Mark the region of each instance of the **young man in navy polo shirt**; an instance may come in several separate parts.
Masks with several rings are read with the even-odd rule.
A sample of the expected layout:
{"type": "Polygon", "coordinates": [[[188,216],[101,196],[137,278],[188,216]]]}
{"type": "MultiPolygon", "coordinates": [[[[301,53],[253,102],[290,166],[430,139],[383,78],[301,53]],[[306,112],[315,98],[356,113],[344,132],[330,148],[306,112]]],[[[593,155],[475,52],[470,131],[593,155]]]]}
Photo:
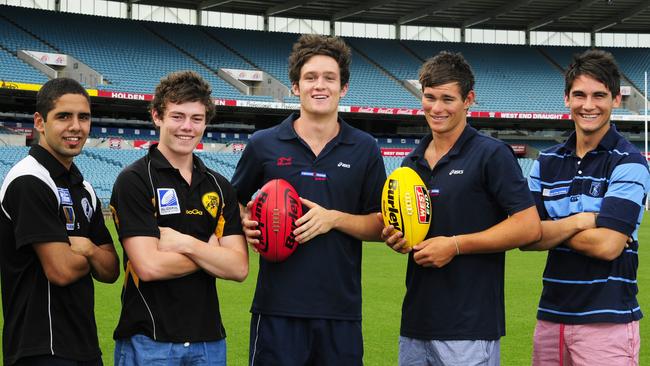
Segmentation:
{"type": "Polygon", "coordinates": [[[423,138],[418,147],[404,159],[402,166],[413,168],[421,177],[429,190],[432,206],[432,222],[426,239],[412,248],[404,248],[402,235],[391,226],[384,229],[387,244],[397,251],[410,252],[406,277],[407,289],[403,304],[399,351],[399,365],[498,365],[500,361],[499,338],[505,335],[504,296],[504,269],[505,251],[539,239],[541,231],[539,218],[531,196],[512,149],[501,141],[480,134],[466,122],[467,111],[475,99],[473,73],[461,54],[442,52],[422,65],[419,78],[423,90],[422,105],[431,133],[423,138]]]}
{"type": "Polygon", "coordinates": [[[85,89],[73,79],[62,78],[49,80],[38,92],[33,124],[39,135],[38,145],[32,147],[28,155],[14,166],[4,179],[0,193],[0,260],[4,322],[3,333],[3,365],[80,366],[102,365],[94,313],[94,297],[93,278],[101,282],[113,283],[119,275],[119,263],[110,234],[105,226],[100,203],[89,183],[85,181],[73,161],[74,157],[80,154],[89,134],[91,122],[90,99],[85,89]]]}
{"type": "Polygon", "coordinates": [[[541,153],[530,174],[529,181],[542,221],[543,236],[540,241],[524,249],[549,251],[543,278],[543,290],[538,309],[534,340],[533,365],[627,365],[638,364],[640,340],[638,322],[642,315],[637,299],[638,232],[650,183],[647,163],[636,147],[627,141],[610,122],[612,110],[621,104],[619,71],[612,54],[599,50],[590,50],[574,58],[565,75],[565,104],[570,109],[575,131],[566,142],[541,153]]]}
{"type": "Polygon", "coordinates": [[[226,365],[225,332],[220,315],[215,278],[243,281],[248,274],[248,253],[240,222],[239,209],[233,189],[225,178],[207,167],[193,152],[203,135],[207,123],[215,113],[210,87],[197,73],[186,71],[169,74],[157,86],[151,108],[152,119],[160,134],[160,143],[152,145],[147,155],[124,169],[116,180],[110,203],[121,242],[124,249],[125,282],[122,294],[122,311],[114,336],[116,340],[115,365],[155,365],[163,361],[167,365],[226,365]]]}
{"type": "MultiPolygon", "coordinates": [[[[266,182],[275,178],[283,178],[293,186],[301,197],[304,215],[297,221],[296,239],[301,244],[285,262],[271,263],[261,259],[257,285],[251,311],[250,365],[361,365],[363,353],[361,326],[361,240],[379,240],[382,226],[375,216],[380,210],[381,191],[386,177],[382,158],[375,140],[369,135],[350,126],[338,117],[338,103],[348,90],[350,50],[340,38],[305,34],[294,45],[289,60],[289,72],[293,93],[300,97],[300,113],[291,115],[276,127],[254,133],[243,153],[232,181],[242,206],[249,202],[252,194],[266,182]]],[[[249,220],[248,209],[242,209],[244,228],[248,241],[254,243],[259,235],[257,223],[249,220]]]]}

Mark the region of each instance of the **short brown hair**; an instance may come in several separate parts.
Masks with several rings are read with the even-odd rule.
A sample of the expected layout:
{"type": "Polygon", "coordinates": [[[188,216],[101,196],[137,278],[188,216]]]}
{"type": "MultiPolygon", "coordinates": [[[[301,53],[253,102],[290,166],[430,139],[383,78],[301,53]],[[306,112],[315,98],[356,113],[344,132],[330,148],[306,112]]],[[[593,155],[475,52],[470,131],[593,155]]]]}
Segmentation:
{"type": "Polygon", "coordinates": [[[565,74],[565,95],[568,96],[570,92],[575,79],[582,75],[586,75],[604,84],[614,97],[620,94],[620,81],[621,77],[619,69],[614,57],[610,52],[595,49],[591,49],[579,54],[574,55],[572,63],[569,66],[565,74]]]}
{"type": "Polygon", "coordinates": [[[303,65],[314,56],[319,55],[329,56],[336,60],[340,70],[341,86],[348,84],[350,75],[349,68],[351,60],[351,50],[343,40],[339,37],[310,34],[305,34],[300,37],[294,45],[291,53],[288,59],[289,69],[289,78],[293,86],[300,81],[300,72],[303,65]]]}
{"type": "Polygon", "coordinates": [[[211,87],[200,75],[193,71],[180,71],[171,73],[164,77],[156,87],[154,97],[149,108],[154,111],[162,118],[164,114],[167,102],[178,104],[189,102],[200,102],[205,105],[206,111],[206,124],[212,119],[215,113],[215,107],[211,97],[211,87]]]}
{"type": "Polygon", "coordinates": [[[422,66],[419,72],[419,79],[421,86],[423,92],[426,87],[434,87],[454,82],[458,82],[462,98],[465,99],[470,91],[474,89],[474,76],[470,66],[461,54],[446,51],[442,51],[435,56],[427,60],[422,66]]]}

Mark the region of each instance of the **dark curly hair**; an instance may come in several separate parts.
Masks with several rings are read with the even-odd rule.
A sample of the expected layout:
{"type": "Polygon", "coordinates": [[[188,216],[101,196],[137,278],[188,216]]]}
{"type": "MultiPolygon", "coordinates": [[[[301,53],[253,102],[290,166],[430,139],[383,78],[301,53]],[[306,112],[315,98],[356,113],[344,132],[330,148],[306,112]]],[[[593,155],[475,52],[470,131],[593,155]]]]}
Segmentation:
{"type": "Polygon", "coordinates": [[[165,111],[165,107],[168,102],[179,104],[187,102],[201,102],[206,107],[206,123],[212,119],[215,113],[215,106],[211,98],[211,87],[200,75],[193,71],[179,71],[171,73],[164,77],[156,87],[154,97],[150,106],[151,111],[155,111],[162,118],[165,111]]]}
{"type": "Polygon", "coordinates": [[[351,50],[341,38],[337,37],[312,34],[305,34],[300,37],[294,45],[291,53],[288,59],[289,71],[289,78],[293,86],[300,81],[300,74],[302,66],[310,59],[314,56],[319,55],[329,56],[336,60],[340,70],[341,86],[348,84],[350,74],[349,69],[351,61],[351,50]]]}

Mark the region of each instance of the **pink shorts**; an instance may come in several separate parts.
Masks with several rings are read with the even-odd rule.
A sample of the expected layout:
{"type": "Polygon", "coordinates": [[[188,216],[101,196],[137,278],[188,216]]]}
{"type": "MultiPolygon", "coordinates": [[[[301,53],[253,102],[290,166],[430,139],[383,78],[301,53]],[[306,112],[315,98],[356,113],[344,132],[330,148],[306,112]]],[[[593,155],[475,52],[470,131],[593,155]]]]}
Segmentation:
{"type": "Polygon", "coordinates": [[[538,319],[534,334],[533,357],[532,366],[539,366],[613,366],[637,366],[639,362],[640,338],[638,321],[623,324],[609,323],[601,323],[578,325],[562,324],[539,320],[538,319]]]}

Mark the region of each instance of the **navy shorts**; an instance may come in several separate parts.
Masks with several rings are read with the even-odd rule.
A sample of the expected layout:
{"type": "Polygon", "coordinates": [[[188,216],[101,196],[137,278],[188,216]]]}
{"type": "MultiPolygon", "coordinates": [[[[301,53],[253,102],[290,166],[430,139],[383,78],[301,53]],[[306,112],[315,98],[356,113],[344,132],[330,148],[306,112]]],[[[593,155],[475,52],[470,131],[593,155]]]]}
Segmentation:
{"type": "Polygon", "coordinates": [[[249,358],[249,366],[309,366],[343,365],[350,366],[363,365],[363,343],[361,321],[336,320],[270,316],[269,315],[253,314],[251,320],[249,358]]]}

